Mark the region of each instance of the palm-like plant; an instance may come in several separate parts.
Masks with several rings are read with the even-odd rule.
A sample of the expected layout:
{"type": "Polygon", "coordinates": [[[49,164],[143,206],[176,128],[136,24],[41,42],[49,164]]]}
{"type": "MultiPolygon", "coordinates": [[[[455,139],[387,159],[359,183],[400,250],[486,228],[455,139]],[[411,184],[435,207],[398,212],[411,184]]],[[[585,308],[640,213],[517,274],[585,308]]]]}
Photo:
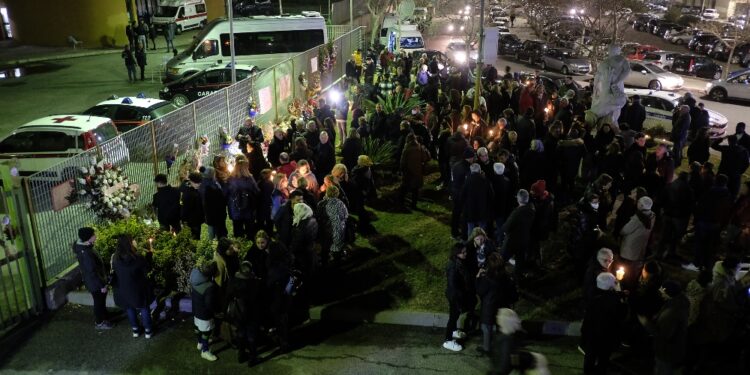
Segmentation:
{"type": "Polygon", "coordinates": [[[412,95],[407,98],[403,95],[393,94],[386,97],[378,96],[377,102],[367,99],[363,101],[365,109],[370,112],[374,112],[376,104],[380,104],[382,106],[385,113],[390,114],[396,113],[402,116],[408,114],[414,107],[421,106],[425,103],[416,93],[412,93],[412,95]]]}
{"type": "Polygon", "coordinates": [[[363,153],[369,157],[375,165],[388,165],[392,163],[395,155],[396,148],[393,143],[383,140],[371,137],[367,137],[363,139],[363,153]]]}

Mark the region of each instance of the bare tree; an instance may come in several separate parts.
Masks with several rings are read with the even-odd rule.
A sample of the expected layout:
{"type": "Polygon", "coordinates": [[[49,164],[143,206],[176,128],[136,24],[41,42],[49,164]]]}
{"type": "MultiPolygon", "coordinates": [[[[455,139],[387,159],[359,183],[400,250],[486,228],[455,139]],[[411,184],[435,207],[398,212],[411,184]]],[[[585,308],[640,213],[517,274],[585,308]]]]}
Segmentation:
{"type": "Polygon", "coordinates": [[[447,18],[449,23],[453,28],[450,32],[454,35],[458,36],[466,43],[467,47],[476,46],[479,40],[479,36],[481,28],[479,11],[481,0],[469,0],[464,2],[449,0],[442,0],[438,2],[438,11],[441,16],[447,18]]]}
{"type": "Polygon", "coordinates": [[[712,33],[722,38],[722,39],[712,50],[708,51],[708,55],[718,60],[723,60],[726,58],[722,71],[722,79],[726,79],[732,68],[731,65],[741,63],[739,57],[735,56],[735,48],[746,43],[750,43],[750,28],[746,28],[742,29],[737,27],[726,28],[723,24],[716,22],[702,22],[696,26],[706,32],[712,33]]]}
{"type": "Polygon", "coordinates": [[[378,38],[380,31],[380,27],[388,10],[392,8],[395,9],[401,1],[399,0],[367,0],[366,4],[371,17],[371,23],[370,25],[371,29],[370,42],[373,46],[378,38]]]}

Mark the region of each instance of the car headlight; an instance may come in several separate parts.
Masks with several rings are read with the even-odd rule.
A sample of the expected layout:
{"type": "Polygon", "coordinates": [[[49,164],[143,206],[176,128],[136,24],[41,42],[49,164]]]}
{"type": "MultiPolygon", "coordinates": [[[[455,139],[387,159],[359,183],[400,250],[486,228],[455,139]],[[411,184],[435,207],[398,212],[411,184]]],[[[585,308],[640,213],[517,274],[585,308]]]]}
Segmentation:
{"type": "Polygon", "coordinates": [[[174,75],[178,75],[179,73],[179,68],[169,68],[168,71],[168,73],[174,75]]]}
{"type": "Polygon", "coordinates": [[[170,92],[169,91],[169,89],[166,85],[161,91],[161,92],[166,93],[170,92]]]}

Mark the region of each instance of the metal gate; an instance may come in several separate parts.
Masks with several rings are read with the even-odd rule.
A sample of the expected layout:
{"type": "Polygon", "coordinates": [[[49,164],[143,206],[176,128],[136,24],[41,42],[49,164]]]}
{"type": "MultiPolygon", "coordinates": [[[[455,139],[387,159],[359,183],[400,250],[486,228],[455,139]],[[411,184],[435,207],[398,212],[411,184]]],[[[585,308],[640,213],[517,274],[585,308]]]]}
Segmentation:
{"type": "Polygon", "coordinates": [[[0,336],[18,324],[32,317],[41,311],[42,307],[40,279],[37,270],[37,261],[32,251],[29,251],[29,231],[21,228],[29,228],[23,224],[24,218],[28,217],[24,209],[23,196],[19,185],[12,182],[6,168],[1,168],[3,180],[0,187],[0,336]]]}

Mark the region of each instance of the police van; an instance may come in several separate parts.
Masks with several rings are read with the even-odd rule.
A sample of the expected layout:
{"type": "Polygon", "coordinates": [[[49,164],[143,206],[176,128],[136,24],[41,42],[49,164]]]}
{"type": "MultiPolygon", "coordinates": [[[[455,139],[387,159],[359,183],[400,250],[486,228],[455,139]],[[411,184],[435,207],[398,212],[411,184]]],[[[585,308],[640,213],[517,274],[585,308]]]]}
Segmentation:
{"type": "MultiPolygon", "coordinates": [[[[284,16],[259,16],[235,18],[233,23],[235,40],[234,47],[236,64],[252,65],[261,70],[315,47],[327,43],[327,31],[324,18],[317,12],[303,12],[302,15],[284,16]]],[[[224,18],[211,21],[193,40],[192,44],[169,61],[166,66],[166,82],[172,81],[216,65],[229,63],[231,59],[229,29],[229,22],[224,18]]]]}
{"type": "Polygon", "coordinates": [[[203,27],[207,22],[207,14],[205,0],[160,0],[156,11],[152,18],[152,24],[156,29],[160,31],[167,27],[171,23],[175,23],[175,32],[178,34],[185,30],[203,27]]]}
{"type": "MultiPolygon", "coordinates": [[[[207,96],[230,85],[231,85],[231,64],[225,65],[218,65],[168,83],[160,90],[159,95],[160,99],[169,100],[177,107],[181,107],[202,97],[207,96]]],[[[255,73],[258,70],[252,66],[239,64],[235,66],[235,73],[236,81],[240,81],[255,73]]]]}

